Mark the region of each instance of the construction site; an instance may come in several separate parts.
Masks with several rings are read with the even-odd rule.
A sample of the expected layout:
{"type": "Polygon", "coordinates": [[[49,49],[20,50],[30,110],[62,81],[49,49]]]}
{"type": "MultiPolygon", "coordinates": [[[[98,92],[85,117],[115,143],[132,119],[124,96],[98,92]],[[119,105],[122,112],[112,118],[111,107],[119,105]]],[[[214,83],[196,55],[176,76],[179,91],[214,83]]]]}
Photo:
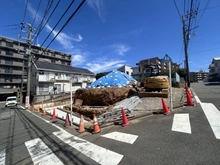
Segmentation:
{"type": "MultiPolygon", "coordinates": [[[[109,81],[101,81],[106,85],[102,85],[100,79],[90,85],[88,88],[78,89],[72,96],[68,95],[64,95],[51,100],[46,100],[39,103],[34,103],[26,109],[35,111],[44,115],[51,115],[51,120],[58,119],[64,120],[64,126],[69,126],[74,125],[79,126],[79,129],[82,133],[86,130],[90,132],[97,126],[103,127],[107,125],[115,124],[128,125],[130,120],[149,115],[159,114],[163,114],[167,115],[176,109],[185,105],[194,106],[194,103],[192,99],[192,93],[186,85],[182,84],[178,87],[172,87],[172,91],[169,87],[168,76],[152,76],[143,80],[144,84],[133,79],[130,79],[125,86],[121,86],[122,77],[119,80],[119,71],[116,71],[119,82],[114,81],[115,86],[111,85],[110,80],[114,79],[116,80],[114,76],[105,76],[109,81]]],[[[99,127],[96,131],[97,132],[101,131],[99,127]]],[[[128,76],[123,74],[125,78],[128,76]]]]}

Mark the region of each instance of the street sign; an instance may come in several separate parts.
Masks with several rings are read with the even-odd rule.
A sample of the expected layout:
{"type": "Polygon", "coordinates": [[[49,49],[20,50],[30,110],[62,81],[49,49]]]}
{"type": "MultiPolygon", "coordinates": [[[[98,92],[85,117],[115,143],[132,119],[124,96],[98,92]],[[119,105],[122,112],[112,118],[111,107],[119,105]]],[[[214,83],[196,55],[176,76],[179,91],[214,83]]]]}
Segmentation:
{"type": "Polygon", "coordinates": [[[172,82],[171,71],[172,73],[171,63],[172,61],[170,57],[166,54],[162,60],[164,63],[169,63],[169,75],[170,89],[170,106],[171,112],[173,110],[173,106],[172,91],[172,82]]]}
{"type": "Polygon", "coordinates": [[[164,63],[172,62],[171,58],[166,54],[162,60],[164,63]]]}

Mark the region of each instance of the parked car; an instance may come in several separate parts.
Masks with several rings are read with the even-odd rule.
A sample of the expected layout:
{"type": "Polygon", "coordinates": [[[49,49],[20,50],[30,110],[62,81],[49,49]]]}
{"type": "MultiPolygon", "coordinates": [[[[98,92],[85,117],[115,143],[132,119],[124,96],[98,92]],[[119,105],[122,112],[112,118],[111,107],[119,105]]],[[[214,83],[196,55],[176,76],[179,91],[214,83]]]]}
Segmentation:
{"type": "Polygon", "coordinates": [[[10,96],[12,97],[7,97],[5,105],[5,107],[8,107],[17,106],[17,97],[15,96],[10,96]]]}

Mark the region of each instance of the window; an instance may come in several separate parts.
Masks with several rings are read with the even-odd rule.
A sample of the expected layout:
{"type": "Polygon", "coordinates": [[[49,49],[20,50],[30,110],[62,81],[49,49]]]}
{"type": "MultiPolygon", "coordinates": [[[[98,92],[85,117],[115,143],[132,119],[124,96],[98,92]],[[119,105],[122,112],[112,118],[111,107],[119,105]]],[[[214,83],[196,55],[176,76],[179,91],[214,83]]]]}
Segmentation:
{"type": "Polygon", "coordinates": [[[61,63],[65,65],[66,64],[65,61],[61,61],[61,63]]]}
{"type": "Polygon", "coordinates": [[[13,69],[11,68],[5,68],[5,73],[13,73],[13,69]]]}
{"type": "Polygon", "coordinates": [[[13,43],[7,43],[6,41],[6,46],[9,47],[13,47],[13,43]]]}
{"type": "Polygon", "coordinates": [[[39,93],[48,93],[49,91],[49,84],[39,84],[39,93]]]}
{"type": "Polygon", "coordinates": [[[6,51],[6,55],[11,55],[12,57],[13,53],[12,51],[11,51],[6,51]]]}
{"type": "Polygon", "coordinates": [[[55,59],[51,59],[51,62],[54,63],[55,63],[55,59]]]}
{"type": "Polygon", "coordinates": [[[11,64],[9,65],[13,64],[13,60],[5,60],[5,64],[11,64]]]}

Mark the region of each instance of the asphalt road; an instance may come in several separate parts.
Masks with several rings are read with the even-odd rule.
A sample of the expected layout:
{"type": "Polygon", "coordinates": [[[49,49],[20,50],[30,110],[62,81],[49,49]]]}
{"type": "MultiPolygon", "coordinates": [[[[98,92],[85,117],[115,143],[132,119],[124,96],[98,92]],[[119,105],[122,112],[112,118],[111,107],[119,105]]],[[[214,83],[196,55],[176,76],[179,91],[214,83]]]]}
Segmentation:
{"type": "MultiPolygon", "coordinates": [[[[42,147],[35,146],[34,152],[30,153],[27,146],[25,145],[27,141],[35,139],[39,137],[51,150],[63,164],[83,164],[87,165],[94,164],[104,164],[135,165],[139,164],[148,165],[220,165],[220,139],[216,137],[200,104],[196,106],[193,106],[176,109],[169,115],[158,114],[129,121],[129,125],[124,127],[118,125],[102,128],[101,133],[95,134],[88,132],[80,134],[76,131],[76,127],[66,128],[63,127],[64,121],[57,120],[57,122],[51,123],[49,116],[43,116],[44,120],[40,119],[41,116],[35,112],[30,112],[20,109],[8,109],[2,108],[0,111],[0,152],[6,148],[5,158],[6,164],[32,164],[37,161],[30,155],[42,153],[42,147]],[[67,131],[66,135],[74,135],[82,139],[73,138],[70,143],[69,138],[65,137],[65,141],[61,140],[64,134],[58,133],[53,133],[60,131],[59,127],[67,131]],[[181,119],[178,127],[174,128],[175,122],[181,119]],[[108,133],[122,133],[115,136],[111,134],[107,137],[108,133]],[[121,141],[115,139],[122,137],[121,141]],[[188,118],[190,120],[184,120],[188,118]]],[[[217,91],[217,86],[213,86],[214,90],[210,86],[198,83],[191,86],[202,102],[206,102],[211,101],[219,108],[218,102],[212,101],[219,97],[215,92],[217,91]],[[207,91],[210,95],[204,95],[207,91]]],[[[44,154],[46,159],[48,155],[44,154]]],[[[1,163],[1,154],[0,156],[0,165],[1,163]]],[[[59,163],[50,163],[54,165],[59,163]]]]}
{"type": "Polygon", "coordinates": [[[220,111],[220,82],[202,82],[198,83],[192,83],[191,86],[196,93],[199,98],[202,101],[200,102],[213,103],[220,111]]]}

